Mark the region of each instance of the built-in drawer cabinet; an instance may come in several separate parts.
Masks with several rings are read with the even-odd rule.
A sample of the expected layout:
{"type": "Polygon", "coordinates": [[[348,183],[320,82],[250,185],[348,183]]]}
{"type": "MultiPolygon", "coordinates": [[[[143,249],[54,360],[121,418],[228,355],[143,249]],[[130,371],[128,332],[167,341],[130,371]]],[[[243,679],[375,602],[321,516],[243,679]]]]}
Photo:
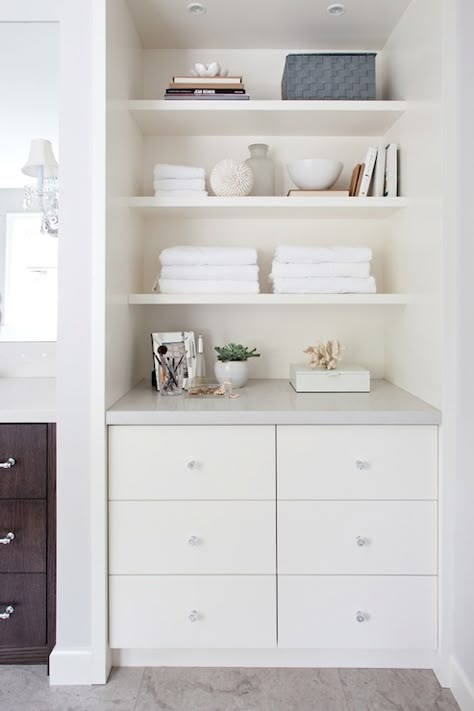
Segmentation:
{"type": "Polygon", "coordinates": [[[22,424],[0,424],[0,663],[12,664],[23,663],[46,663],[55,642],[55,540],[56,518],[55,485],[55,426],[46,424],[22,424]]]}
{"type": "Polygon", "coordinates": [[[281,426],[277,428],[278,474],[278,494],[280,499],[384,500],[389,499],[428,500],[437,499],[437,426],[353,426],[339,425],[335,426],[281,426]]]}
{"type": "MultiPolygon", "coordinates": [[[[45,574],[1,574],[0,579],[0,658],[5,664],[8,660],[3,658],[2,650],[10,649],[13,657],[17,648],[19,657],[25,648],[39,648],[44,647],[48,644],[47,631],[47,579],[45,574]]],[[[28,657],[20,657],[26,662],[28,657]]]]}
{"type": "Polygon", "coordinates": [[[287,648],[360,649],[397,650],[434,650],[437,646],[437,578],[413,576],[287,576],[281,575],[278,584],[278,613],[279,646],[287,648]]]}
{"type": "Polygon", "coordinates": [[[46,511],[47,507],[46,501],[36,500],[14,500],[10,501],[2,500],[0,504],[0,562],[0,573],[7,572],[20,573],[24,572],[37,573],[46,573],[47,524],[46,511]]]}
{"type": "Polygon", "coordinates": [[[432,501],[279,501],[278,506],[278,569],[281,574],[314,574],[437,575],[437,503],[432,501]]]}
{"type": "Polygon", "coordinates": [[[239,499],[255,500],[266,499],[274,500],[275,494],[275,429],[269,426],[113,426],[109,428],[109,460],[111,475],[109,485],[109,496],[111,500],[190,499],[210,500],[239,499]]]}
{"type": "Polygon", "coordinates": [[[113,648],[266,648],[278,645],[283,648],[429,650],[437,647],[437,432],[435,426],[114,426],[109,428],[109,500],[110,643],[113,648]]]}
{"type": "Polygon", "coordinates": [[[110,600],[110,644],[112,648],[266,648],[276,647],[276,595],[275,576],[128,576],[111,576],[109,580],[110,600]]]}
{"type": "Polygon", "coordinates": [[[114,501],[109,503],[110,549],[109,569],[112,574],[276,574],[275,537],[275,503],[268,501],[232,501],[128,502],[114,501]]]}
{"type": "Polygon", "coordinates": [[[46,499],[47,495],[48,434],[48,425],[40,424],[0,424],[0,499],[46,499]]]}

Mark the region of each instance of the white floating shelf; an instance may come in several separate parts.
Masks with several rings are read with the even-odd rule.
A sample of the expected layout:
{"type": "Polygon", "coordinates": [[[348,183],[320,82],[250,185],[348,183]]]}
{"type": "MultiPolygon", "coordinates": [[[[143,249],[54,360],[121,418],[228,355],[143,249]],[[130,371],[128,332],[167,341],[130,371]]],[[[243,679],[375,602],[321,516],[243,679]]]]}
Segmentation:
{"type": "Polygon", "coordinates": [[[184,100],[176,101],[154,100],[132,100],[128,102],[128,108],[144,135],[259,135],[266,136],[283,135],[306,136],[382,136],[388,131],[407,109],[407,102],[401,101],[308,101],[253,100],[247,101],[210,101],[184,100]]]}
{"type": "Polygon", "coordinates": [[[193,295],[185,294],[161,294],[150,293],[146,294],[129,294],[129,304],[136,305],[266,305],[370,305],[374,306],[397,305],[404,305],[409,303],[409,296],[405,294],[275,294],[200,294],[193,295]]]}
{"type": "Polygon", "coordinates": [[[276,197],[212,197],[191,199],[143,197],[132,197],[128,199],[127,205],[147,218],[215,218],[219,219],[272,218],[294,218],[349,219],[381,219],[389,216],[398,210],[407,207],[407,198],[385,198],[325,197],[303,198],[278,196],[276,197]]]}

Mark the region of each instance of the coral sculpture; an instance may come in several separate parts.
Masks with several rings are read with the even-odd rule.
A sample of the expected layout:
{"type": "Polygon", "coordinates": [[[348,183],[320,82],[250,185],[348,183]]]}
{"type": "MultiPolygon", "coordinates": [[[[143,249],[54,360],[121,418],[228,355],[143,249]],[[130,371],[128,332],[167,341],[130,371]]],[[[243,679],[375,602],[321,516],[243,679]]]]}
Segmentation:
{"type": "Polygon", "coordinates": [[[314,346],[309,346],[303,351],[311,356],[308,365],[312,368],[316,368],[318,367],[330,370],[335,369],[342,357],[342,352],[343,348],[338,340],[329,340],[325,342],[321,342],[314,346]]]}
{"type": "Polygon", "coordinates": [[[252,171],[246,163],[237,161],[233,159],[224,159],[215,165],[210,175],[210,185],[216,196],[245,196],[249,195],[252,189],[254,180],[252,171]]]}

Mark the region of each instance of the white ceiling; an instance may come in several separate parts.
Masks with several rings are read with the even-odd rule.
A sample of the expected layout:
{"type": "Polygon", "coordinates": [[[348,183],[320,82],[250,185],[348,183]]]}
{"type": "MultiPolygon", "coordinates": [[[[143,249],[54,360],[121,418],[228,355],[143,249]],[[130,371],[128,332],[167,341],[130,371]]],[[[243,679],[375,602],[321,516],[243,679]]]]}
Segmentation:
{"type": "Polygon", "coordinates": [[[331,16],[326,12],[327,6],[336,0],[199,0],[208,7],[205,15],[192,15],[186,10],[189,0],[127,0],[144,46],[151,49],[218,48],[348,49],[381,49],[411,0],[345,0],[346,14],[337,17],[331,16]]]}

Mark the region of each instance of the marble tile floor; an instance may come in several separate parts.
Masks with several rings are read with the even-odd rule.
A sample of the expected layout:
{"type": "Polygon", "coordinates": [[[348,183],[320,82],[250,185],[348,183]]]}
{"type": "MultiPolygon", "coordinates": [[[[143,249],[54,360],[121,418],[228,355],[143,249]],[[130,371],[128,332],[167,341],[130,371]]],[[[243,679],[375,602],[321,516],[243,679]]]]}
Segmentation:
{"type": "Polygon", "coordinates": [[[432,671],[417,670],[317,669],[287,669],[123,668],[113,669],[108,685],[89,687],[49,687],[45,666],[0,666],[0,711],[460,711],[449,689],[441,689],[432,671]]]}

